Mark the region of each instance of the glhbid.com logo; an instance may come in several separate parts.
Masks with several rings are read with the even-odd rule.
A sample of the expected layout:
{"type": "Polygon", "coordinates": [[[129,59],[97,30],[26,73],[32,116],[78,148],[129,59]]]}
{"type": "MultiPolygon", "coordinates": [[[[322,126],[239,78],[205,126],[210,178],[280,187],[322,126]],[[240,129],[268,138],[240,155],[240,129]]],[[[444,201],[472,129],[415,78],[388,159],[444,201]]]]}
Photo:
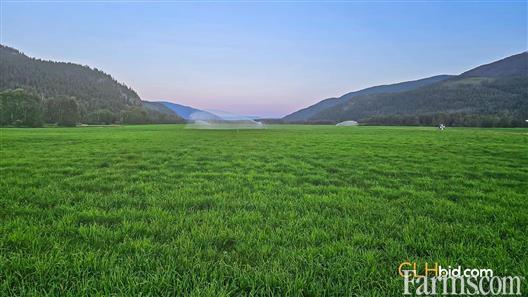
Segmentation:
{"type": "Polygon", "coordinates": [[[470,295],[481,295],[485,296],[504,295],[516,295],[521,296],[521,284],[525,277],[519,276],[504,276],[506,277],[495,276],[492,269],[481,269],[463,268],[460,266],[454,267],[448,266],[447,268],[443,267],[437,263],[427,263],[420,265],[415,262],[403,262],[398,267],[398,272],[403,278],[404,282],[403,291],[403,295],[470,295]]]}

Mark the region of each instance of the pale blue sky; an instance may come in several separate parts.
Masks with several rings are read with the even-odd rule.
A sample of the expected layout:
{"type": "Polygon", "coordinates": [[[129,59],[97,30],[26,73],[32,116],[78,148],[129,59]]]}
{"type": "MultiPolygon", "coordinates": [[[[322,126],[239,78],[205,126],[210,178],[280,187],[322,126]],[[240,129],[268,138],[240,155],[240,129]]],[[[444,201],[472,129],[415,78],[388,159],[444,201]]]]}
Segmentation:
{"type": "Polygon", "coordinates": [[[113,1],[67,3],[63,1],[21,2],[2,0],[1,43],[16,48],[29,55],[41,58],[85,64],[101,69],[133,88],[146,100],[166,100],[207,109],[214,109],[261,116],[281,116],[326,98],[374,85],[417,79],[438,74],[457,74],[475,66],[527,50],[527,1],[412,2],[408,1],[388,2],[302,2],[248,3],[225,2],[113,1]]]}

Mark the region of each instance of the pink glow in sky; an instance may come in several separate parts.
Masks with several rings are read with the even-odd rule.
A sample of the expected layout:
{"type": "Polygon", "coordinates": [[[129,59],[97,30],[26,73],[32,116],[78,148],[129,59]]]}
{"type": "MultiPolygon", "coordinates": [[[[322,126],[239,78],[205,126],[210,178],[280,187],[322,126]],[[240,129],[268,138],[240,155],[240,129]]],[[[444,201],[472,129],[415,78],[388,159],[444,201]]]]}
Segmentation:
{"type": "Polygon", "coordinates": [[[242,114],[269,117],[283,116],[329,97],[338,97],[348,92],[371,86],[423,78],[440,74],[457,74],[476,66],[527,50],[527,1],[457,2],[453,1],[417,2],[357,2],[241,3],[227,2],[209,3],[128,1],[107,3],[86,1],[70,3],[64,1],[20,2],[2,2],[1,42],[34,57],[82,64],[101,69],[136,90],[143,100],[164,100],[204,109],[222,110],[242,114]]]}

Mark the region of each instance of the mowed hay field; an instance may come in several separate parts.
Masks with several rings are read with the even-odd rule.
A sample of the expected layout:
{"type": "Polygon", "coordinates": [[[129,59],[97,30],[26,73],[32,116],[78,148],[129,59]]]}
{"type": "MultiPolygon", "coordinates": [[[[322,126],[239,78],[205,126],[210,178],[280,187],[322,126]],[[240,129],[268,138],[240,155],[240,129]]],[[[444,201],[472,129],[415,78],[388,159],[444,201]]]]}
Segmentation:
{"type": "MultiPolygon", "coordinates": [[[[452,128],[442,132],[433,128],[391,127],[274,126],[259,130],[190,130],[181,125],[68,128],[1,129],[0,268],[0,295],[63,295],[160,295],[211,296],[233,295],[278,296],[397,296],[403,293],[403,281],[397,274],[398,265],[406,260],[493,269],[496,275],[528,275],[528,129],[474,129],[452,128]]],[[[522,289],[527,292],[526,280],[522,289]]]]}

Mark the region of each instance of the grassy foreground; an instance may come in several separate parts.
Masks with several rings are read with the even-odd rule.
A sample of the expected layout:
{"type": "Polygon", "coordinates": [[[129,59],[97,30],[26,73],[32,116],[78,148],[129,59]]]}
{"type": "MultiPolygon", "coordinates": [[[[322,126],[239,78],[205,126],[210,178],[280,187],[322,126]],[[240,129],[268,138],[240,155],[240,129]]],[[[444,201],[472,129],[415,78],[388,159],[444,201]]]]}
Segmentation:
{"type": "Polygon", "coordinates": [[[1,129],[0,234],[0,295],[156,295],[217,296],[222,295],[401,296],[403,283],[397,274],[398,264],[406,260],[493,269],[499,275],[528,275],[528,129],[451,129],[441,132],[433,128],[298,126],[275,126],[261,130],[190,130],[178,125],[116,127],[16,129],[1,129]]]}

